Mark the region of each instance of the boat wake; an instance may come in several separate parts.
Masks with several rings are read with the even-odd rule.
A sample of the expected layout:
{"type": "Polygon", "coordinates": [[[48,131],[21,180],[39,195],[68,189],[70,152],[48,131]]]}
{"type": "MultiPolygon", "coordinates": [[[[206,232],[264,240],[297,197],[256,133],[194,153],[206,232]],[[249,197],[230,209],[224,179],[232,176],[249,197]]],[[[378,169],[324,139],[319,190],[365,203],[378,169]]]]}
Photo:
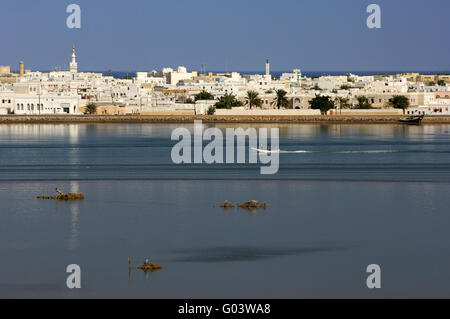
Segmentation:
{"type": "Polygon", "coordinates": [[[290,151],[286,150],[282,150],[276,149],[278,150],[272,150],[262,149],[252,148],[252,150],[253,150],[260,153],[313,153],[313,151],[301,150],[296,150],[290,151]]]}
{"type": "Polygon", "coordinates": [[[355,150],[333,151],[319,151],[297,150],[279,150],[281,149],[274,150],[260,149],[256,148],[252,148],[252,150],[256,151],[256,152],[269,154],[270,153],[274,153],[295,154],[316,153],[320,153],[343,154],[370,154],[391,153],[397,153],[408,152],[408,150],[355,150]]]}
{"type": "Polygon", "coordinates": [[[388,153],[396,153],[407,152],[409,151],[401,150],[356,150],[352,151],[333,151],[329,153],[333,153],[352,154],[352,153],[359,154],[369,154],[388,153]]]}

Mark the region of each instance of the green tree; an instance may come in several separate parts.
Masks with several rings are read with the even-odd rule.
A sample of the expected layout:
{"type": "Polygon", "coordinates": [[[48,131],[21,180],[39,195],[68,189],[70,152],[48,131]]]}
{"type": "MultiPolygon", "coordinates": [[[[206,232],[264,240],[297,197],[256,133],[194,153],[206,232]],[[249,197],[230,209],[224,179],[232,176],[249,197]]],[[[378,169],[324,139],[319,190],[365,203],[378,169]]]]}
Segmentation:
{"type": "Polygon", "coordinates": [[[201,92],[195,95],[195,101],[200,100],[214,100],[214,96],[211,93],[204,91],[201,92]]]}
{"type": "Polygon", "coordinates": [[[288,106],[289,102],[287,96],[286,98],[287,93],[285,90],[279,89],[275,91],[276,96],[275,97],[275,102],[278,109],[282,108],[280,107],[284,107],[288,106]]]}
{"type": "Polygon", "coordinates": [[[442,86],[446,86],[446,82],[444,80],[440,79],[439,81],[438,79],[437,85],[442,86]]]}
{"type": "Polygon", "coordinates": [[[216,102],[215,107],[219,109],[232,109],[230,108],[235,107],[242,106],[243,105],[241,101],[237,100],[235,96],[233,94],[229,94],[227,92],[225,95],[220,98],[218,102],[216,102]]]}
{"type": "Polygon", "coordinates": [[[357,103],[356,107],[359,109],[371,109],[372,107],[367,97],[363,96],[357,96],[357,103]]]}
{"type": "Polygon", "coordinates": [[[88,114],[96,114],[97,110],[97,105],[94,103],[88,103],[85,108],[85,113],[88,114]]]}
{"type": "Polygon", "coordinates": [[[401,109],[403,110],[403,114],[405,114],[405,110],[410,106],[410,102],[408,98],[405,96],[401,95],[398,95],[394,96],[390,99],[388,104],[392,107],[397,109],[401,109]]]}
{"type": "Polygon", "coordinates": [[[259,97],[259,96],[258,92],[251,90],[249,91],[247,91],[247,95],[246,99],[250,109],[252,108],[252,106],[258,107],[262,105],[262,101],[259,97]]]}
{"type": "Polygon", "coordinates": [[[309,102],[311,109],[319,109],[321,112],[321,114],[326,114],[328,110],[333,109],[334,107],[334,103],[332,99],[328,96],[323,96],[317,95],[313,98],[309,102]]]}
{"type": "Polygon", "coordinates": [[[186,99],[185,103],[190,104],[195,104],[195,101],[191,98],[190,97],[186,99]]]}

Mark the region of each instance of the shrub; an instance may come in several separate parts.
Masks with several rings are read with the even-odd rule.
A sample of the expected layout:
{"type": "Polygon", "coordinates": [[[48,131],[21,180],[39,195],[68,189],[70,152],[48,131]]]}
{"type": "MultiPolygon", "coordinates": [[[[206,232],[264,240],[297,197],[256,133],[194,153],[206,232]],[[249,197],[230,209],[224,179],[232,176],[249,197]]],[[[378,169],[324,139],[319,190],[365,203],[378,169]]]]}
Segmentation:
{"type": "Polygon", "coordinates": [[[232,94],[230,94],[226,93],[226,94],[219,99],[219,100],[215,105],[216,108],[221,109],[219,108],[226,109],[230,109],[233,107],[238,107],[244,105],[240,101],[236,99],[236,97],[232,94]]]}
{"type": "Polygon", "coordinates": [[[90,103],[86,105],[85,109],[85,113],[88,114],[96,114],[97,110],[97,105],[93,103],[90,103]]]}
{"type": "Polygon", "coordinates": [[[215,106],[210,106],[207,111],[207,115],[214,115],[216,110],[215,106]]]}
{"type": "Polygon", "coordinates": [[[204,91],[201,92],[195,95],[195,101],[200,100],[212,100],[216,99],[214,97],[211,93],[204,91]]]}

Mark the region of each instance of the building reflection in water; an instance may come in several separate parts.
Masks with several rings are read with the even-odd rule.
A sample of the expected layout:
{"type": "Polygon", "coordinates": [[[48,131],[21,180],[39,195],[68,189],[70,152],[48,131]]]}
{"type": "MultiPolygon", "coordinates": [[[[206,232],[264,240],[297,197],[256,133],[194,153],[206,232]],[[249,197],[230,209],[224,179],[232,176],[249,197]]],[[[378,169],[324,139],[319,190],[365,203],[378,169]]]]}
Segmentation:
{"type": "MultiPolygon", "coordinates": [[[[79,204],[81,204],[77,201],[74,201],[67,204],[71,205],[70,206],[70,234],[68,242],[68,248],[69,250],[73,250],[78,248],[79,226],[79,204]]],[[[73,181],[71,182],[70,183],[70,192],[73,193],[79,192],[79,185],[77,181],[73,181]]]]}

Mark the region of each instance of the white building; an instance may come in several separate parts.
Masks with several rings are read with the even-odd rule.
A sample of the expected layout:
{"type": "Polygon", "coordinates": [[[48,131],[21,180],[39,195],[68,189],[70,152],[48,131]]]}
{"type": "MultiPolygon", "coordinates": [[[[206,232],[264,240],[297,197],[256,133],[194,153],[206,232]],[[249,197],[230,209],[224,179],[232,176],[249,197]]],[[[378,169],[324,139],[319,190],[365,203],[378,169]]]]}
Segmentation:
{"type": "Polygon", "coordinates": [[[29,115],[34,114],[78,114],[79,112],[78,108],[80,100],[78,95],[59,95],[47,94],[15,94],[14,99],[14,106],[12,110],[14,114],[25,114],[29,115]]]}
{"type": "Polygon", "coordinates": [[[196,75],[197,77],[197,72],[193,71],[194,72],[187,72],[187,71],[186,67],[182,66],[177,67],[177,71],[173,71],[166,73],[167,75],[167,83],[173,85],[177,85],[180,81],[184,80],[188,80],[193,79],[196,75]]]}
{"type": "Polygon", "coordinates": [[[299,86],[301,85],[301,82],[302,74],[300,69],[294,69],[292,73],[282,73],[281,78],[280,76],[280,81],[284,81],[288,82],[293,83],[299,86]]]}
{"type": "Polygon", "coordinates": [[[406,114],[413,115],[450,115],[450,99],[439,99],[427,103],[427,104],[416,107],[411,107],[407,109],[406,114]]]}

